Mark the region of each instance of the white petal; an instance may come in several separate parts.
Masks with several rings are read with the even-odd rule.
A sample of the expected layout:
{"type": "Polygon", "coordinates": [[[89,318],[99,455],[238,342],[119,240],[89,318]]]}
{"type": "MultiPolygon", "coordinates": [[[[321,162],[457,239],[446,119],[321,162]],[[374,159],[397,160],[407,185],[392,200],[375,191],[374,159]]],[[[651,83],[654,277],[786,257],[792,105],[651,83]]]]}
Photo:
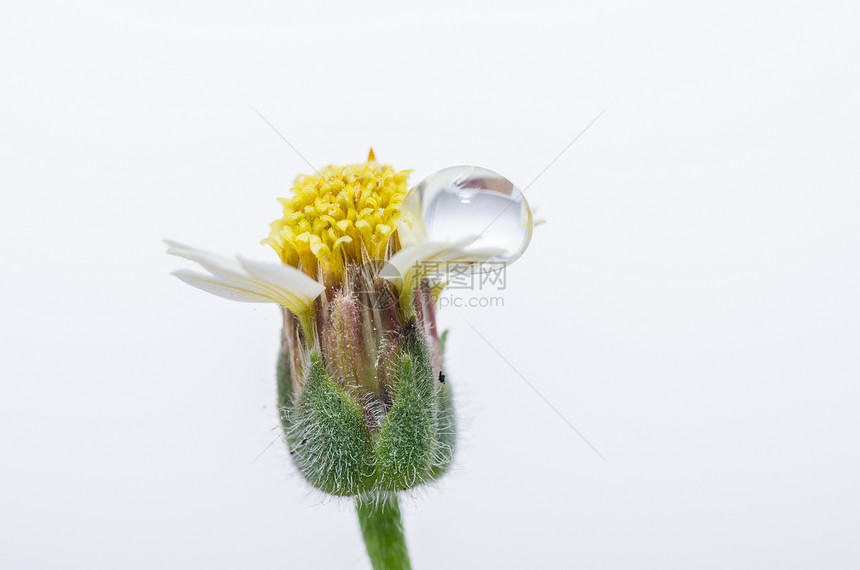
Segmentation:
{"type": "Polygon", "coordinates": [[[198,249],[168,240],[163,240],[170,246],[167,252],[169,254],[179,256],[199,264],[208,271],[214,274],[218,274],[240,276],[244,274],[240,264],[233,260],[213,253],[198,249]]]}
{"type": "Polygon", "coordinates": [[[397,269],[396,275],[392,276],[387,276],[396,286],[400,287],[408,272],[414,269],[419,262],[431,260],[446,245],[444,244],[430,242],[406,247],[401,249],[389,259],[389,263],[397,269]]]}
{"type": "Polygon", "coordinates": [[[432,262],[452,262],[475,263],[492,259],[505,252],[497,248],[483,248],[465,249],[476,241],[476,237],[468,237],[451,243],[437,242],[429,242],[403,248],[390,258],[389,262],[397,269],[399,275],[389,279],[399,286],[406,280],[414,280],[418,281],[432,269],[432,262]]]}
{"type": "Polygon", "coordinates": [[[249,260],[239,257],[240,264],[253,278],[262,283],[270,283],[276,285],[280,289],[297,296],[309,302],[319,296],[326,289],[323,285],[311,278],[303,272],[291,266],[286,265],[261,262],[249,260]]]}
{"type": "Polygon", "coordinates": [[[270,298],[258,294],[232,285],[227,284],[217,277],[204,275],[187,269],[181,269],[171,273],[189,285],[227,299],[245,302],[273,302],[270,298]]]}
{"type": "Polygon", "coordinates": [[[468,237],[453,243],[431,242],[405,247],[392,256],[389,261],[397,270],[395,276],[386,276],[400,291],[401,310],[409,312],[416,287],[427,276],[437,285],[442,287],[451,280],[450,273],[455,268],[448,266],[450,262],[470,264],[493,259],[505,251],[497,248],[484,248],[466,249],[476,241],[478,237],[468,237]]]}
{"type": "Polygon", "coordinates": [[[181,280],[193,286],[219,296],[233,300],[248,302],[264,302],[277,303],[300,315],[308,313],[314,299],[324,291],[325,287],[295,268],[284,265],[243,260],[239,263],[230,259],[208,252],[173,242],[167,241],[170,246],[168,253],[196,262],[213,275],[204,275],[188,270],[180,270],[173,273],[181,280]]]}

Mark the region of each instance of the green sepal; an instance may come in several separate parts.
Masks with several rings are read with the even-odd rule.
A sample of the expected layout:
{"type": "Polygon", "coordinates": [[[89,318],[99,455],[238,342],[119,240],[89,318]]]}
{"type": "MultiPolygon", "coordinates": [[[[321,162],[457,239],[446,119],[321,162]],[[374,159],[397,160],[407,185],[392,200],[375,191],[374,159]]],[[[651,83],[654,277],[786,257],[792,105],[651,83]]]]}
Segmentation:
{"type": "MultiPolygon", "coordinates": [[[[446,473],[452,462],[456,444],[457,428],[453,394],[449,381],[445,377],[444,363],[441,377],[437,378],[437,398],[439,406],[436,436],[438,443],[436,458],[429,474],[432,479],[437,479],[446,473]]],[[[449,330],[445,329],[440,338],[440,347],[443,363],[449,330]]]]}
{"type": "Polygon", "coordinates": [[[428,472],[428,479],[437,479],[446,473],[452,462],[456,443],[457,426],[452,391],[449,385],[445,383],[437,389],[439,406],[436,424],[436,448],[433,461],[428,472]]]}
{"type": "Polygon", "coordinates": [[[375,441],[377,480],[377,488],[392,491],[405,490],[428,482],[441,476],[449,466],[453,455],[455,436],[454,412],[449,386],[434,377],[432,362],[428,349],[417,332],[413,330],[406,339],[403,352],[394,373],[394,396],[392,406],[383,420],[375,441]]]}
{"type": "Polygon", "coordinates": [[[399,357],[391,374],[392,404],[386,412],[375,406],[373,414],[327,373],[317,352],[311,355],[308,377],[297,398],[294,394],[289,364],[284,351],[280,356],[277,369],[278,404],[281,410],[281,419],[293,462],[308,482],[322,491],[341,496],[365,495],[370,492],[406,490],[435,480],[446,472],[452,461],[456,439],[456,423],[451,387],[441,376],[435,376],[430,354],[422,336],[413,328],[404,339],[399,357]]]}
{"type": "Polygon", "coordinates": [[[378,481],[381,487],[388,490],[404,490],[422,483],[431,464],[435,442],[433,425],[434,415],[428,408],[428,402],[422,395],[412,362],[407,354],[401,358],[396,374],[397,383],[395,399],[391,408],[382,423],[376,442],[378,481]]]}
{"type": "Polygon", "coordinates": [[[294,405],[285,407],[282,411],[282,419],[290,452],[295,465],[311,485],[330,494],[342,496],[352,496],[372,489],[374,480],[373,449],[370,432],[366,424],[364,409],[349,392],[338,385],[325,370],[317,353],[310,356],[310,371],[300,397],[294,405]]]}

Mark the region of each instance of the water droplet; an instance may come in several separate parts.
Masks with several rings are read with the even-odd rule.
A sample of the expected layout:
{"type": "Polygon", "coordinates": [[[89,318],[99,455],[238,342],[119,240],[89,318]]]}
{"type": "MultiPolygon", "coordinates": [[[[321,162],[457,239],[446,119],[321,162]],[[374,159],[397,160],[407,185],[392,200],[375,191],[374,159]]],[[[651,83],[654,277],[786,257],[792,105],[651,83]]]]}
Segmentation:
{"type": "Polygon", "coordinates": [[[511,181],[494,171],[476,166],[453,166],[431,173],[411,189],[405,198],[402,211],[405,217],[412,221],[413,229],[419,240],[453,242],[469,237],[479,236],[472,247],[479,248],[493,247],[505,250],[495,260],[510,262],[518,258],[526,249],[530,241],[533,229],[532,213],[521,191],[511,181]]]}

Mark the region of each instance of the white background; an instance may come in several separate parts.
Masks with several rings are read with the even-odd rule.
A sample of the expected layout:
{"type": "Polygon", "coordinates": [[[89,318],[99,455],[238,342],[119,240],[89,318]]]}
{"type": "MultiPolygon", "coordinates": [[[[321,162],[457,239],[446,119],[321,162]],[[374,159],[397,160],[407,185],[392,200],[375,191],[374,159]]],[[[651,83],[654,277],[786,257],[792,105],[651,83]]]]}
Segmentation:
{"type": "Polygon", "coordinates": [[[382,161],[423,174],[451,164],[474,163],[503,172],[523,188],[605,107],[607,112],[527,190],[527,196],[546,224],[537,230],[530,250],[509,269],[504,309],[443,309],[441,324],[452,329],[448,363],[464,425],[456,471],[406,506],[407,533],[416,568],[857,568],[860,564],[860,454],[858,450],[860,387],[860,191],[860,16],[856,2],[584,3],[434,3],[420,8],[362,2],[338,5],[276,2],[7,3],[0,17],[0,241],[4,266],[0,410],[0,568],[64,568],[369,568],[350,505],[316,496],[293,472],[278,435],[272,374],[280,321],[273,306],[229,303],[185,286],[168,274],[184,262],[164,255],[163,237],[221,252],[274,260],[260,244],[294,176],[309,168],[253,111],[258,108],[313,165],[361,161],[372,144],[382,161]],[[604,463],[467,325],[482,333],[609,461],[604,463]]]}

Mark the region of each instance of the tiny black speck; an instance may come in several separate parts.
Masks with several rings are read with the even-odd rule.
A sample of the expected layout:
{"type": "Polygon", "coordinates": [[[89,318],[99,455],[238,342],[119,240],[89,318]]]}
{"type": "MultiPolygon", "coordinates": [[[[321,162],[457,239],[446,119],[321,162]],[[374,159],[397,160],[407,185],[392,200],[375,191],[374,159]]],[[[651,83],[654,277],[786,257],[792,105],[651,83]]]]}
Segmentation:
{"type": "Polygon", "coordinates": [[[445,375],[440,370],[439,377],[439,382],[441,383],[445,383],[445,375]]]}
{"type": "Polygon", "coordinates": [[[307,440],[305,437],[301,442],[300,445],[302,445],[306,444],[307,440]]]}

